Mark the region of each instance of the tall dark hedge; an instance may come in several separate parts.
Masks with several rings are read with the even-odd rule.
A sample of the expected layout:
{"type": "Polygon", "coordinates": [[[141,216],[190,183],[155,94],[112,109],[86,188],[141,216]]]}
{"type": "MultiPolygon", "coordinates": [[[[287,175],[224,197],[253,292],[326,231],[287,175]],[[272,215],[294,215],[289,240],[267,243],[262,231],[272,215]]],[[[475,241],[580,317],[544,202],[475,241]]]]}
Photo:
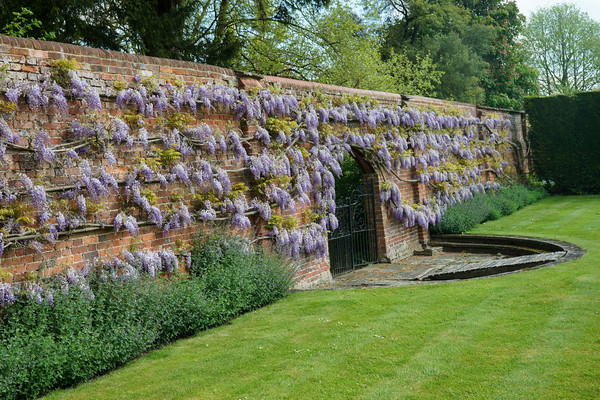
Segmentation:
{"type": "Polygon", "coordinates": [[[554,186],[548,188],[551,192],[566,194],[600,194],[600,91],[596,91],[567,96],[561,95],[539,98],[528,98],[525,103],[525,109],[529,117],[530,125],[529,135],[532,153],[534,170],[540,179],[554,182],[554,186]]]}

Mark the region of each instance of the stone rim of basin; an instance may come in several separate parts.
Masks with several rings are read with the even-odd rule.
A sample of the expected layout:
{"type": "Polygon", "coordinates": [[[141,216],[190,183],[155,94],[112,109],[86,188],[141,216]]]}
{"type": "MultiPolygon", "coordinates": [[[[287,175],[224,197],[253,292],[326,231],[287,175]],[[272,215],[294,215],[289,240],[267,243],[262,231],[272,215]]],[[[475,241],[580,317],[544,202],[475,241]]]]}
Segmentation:
{"type": "Polygon", "coordinates": [[[332,284],[329,288],[338,289],[395,286],[435,283],[497,276],[571,261],[584,255],[586,251],[571,243],[547,239],[513,236],[479,235],[461,234],[463,235],[432,235],[431,240],[425,248],[411,257],[397,263],[374,264],[334,277],[332,284]],[[436,257],[442,257],[446,255],[464,255],[466,261],[462,263],[451,263],[441,266],[421,267],[412,273],[406,273],[406,268],[394,274],[393,269],[394,265],[410,264],[411,260],[425,260],[430,259],[429,264],[433,263],[436,257]],[[468,260],[470,254],[476,261],[468,260]],[[483,261],[478,261],[477,256],[482,256],[483,261]]]}

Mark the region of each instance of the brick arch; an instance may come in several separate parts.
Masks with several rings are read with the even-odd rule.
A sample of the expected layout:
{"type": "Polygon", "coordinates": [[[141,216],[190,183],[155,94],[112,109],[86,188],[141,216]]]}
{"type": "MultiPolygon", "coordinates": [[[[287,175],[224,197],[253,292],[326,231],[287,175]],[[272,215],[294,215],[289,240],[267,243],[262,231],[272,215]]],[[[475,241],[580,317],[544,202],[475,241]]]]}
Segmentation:
{"type": "MultiPolygon", "coordinates": [[[[345,188],[353,190],[350,198],[340,196],[351,194],[346,191],[341,191],[337,184],[342,182],[336,182],[336,202],[337,208],[335,214],[339,222],[338,229],[328,234],[329,256],[327,260],[328,268],[332,275],[343,273],[362,267],[364,263],[379,262],[379,249],[377,235],[377,226],[376,209],[378,205],[375,201],[375,187],[378,186],[377,175],[373,166],[358,152],[354,151],[350,154],[352,162],[352,176],[345,179],[345,184],[350,186],[345,188]],[[354,176],[356,167],[360,172],[360,177],[354,176]]],[[[350,166],[345,162],[342,167],[346,165],[350,166]]]]}
{"type": "Polygon", "coordinates": [[[412,255],[415,250],[421,250],[423,245],[429,242],[429,231],[419,226],[405,227],[393,218],[387,205],[380,201],[381,183],[385,182],[394,183],[398,186],[402,194],[402,198],[414,203],[420,203],[427,193],[426,184],[406,182],[412,179],[415,170],[402,170],[395,175],[376,165],[369,163],[360,152],[353,151],[352,155],[357,161],[363,171],[364,175],[373,179],[375,196],[375,220],[377,235],[379,262],[392,262],[412,255]]]}
{"type": "MultiPolygon", "coordinates": [[[[404,107],[407,99],[412,107],[435,107],[441,109],[451,108],[475,117],[479,111],[482,118],[491,113],[499,113],[514,120],[512,140],[524,143],[520,149],[526,149],[521,112],[484,108],[473,105],[415,96],[409,99],[399,94],[371,91],[270,76],[264,76],[188,62],[135,55],[61,43],[16,38],[0,35],[0,59],[12,75],[22,80],[38,80],[52,60],[75,58],[80,67],[78,74],[101,95],[106,110],[117,115],[113,82],[118,81],[132,81],[135,75],[175,76],[187,83],[211,84],[217,82],[229,84],[242,89],[277,84],[287,93],[299,96],[318,92],[335,97],[347,95],[368,96],[382,104],[404,107]]],[[[6,249],[0,260],[0,270],[19,276],[38,271],[43,263],[47,263],[44,273],[60,272],[62,266],[82,267],[94,258],[111,259],[132,245],[134,238],[122,231],[117,233],[111,228],[99,227],[89,231],[84,230],[65,236],[53,246],[46,246],[43,253],[35,253],[32,249],[14,248],[6,249]]],[[[425,185],[404,182],[372,165],[362,164],[364,171],[373,176],[377,184],[375,188],[379,253],[382,257],[393,261],[409,254],[428,239],[427,231],[420,228],[406,228],[392,219],[386,206],[379,201],[380,184],[385,181],[396,182],[405,198],[412,202],[418,202],[427,194],[425,185]]],[[[21,105],[8,123],[14,130],[44,129],[55,141],[65,128],[55,120],[56,110],[51,108],[48,113],[33,115],[26,105],[21,105]]],[[[297,287],[309,287],[330,279],[328,258],[311,255],[295,261],[294,273],[297,287]]],[[[196,230],[205,228],[201,223],[163,237],[162,232],[149,225],[141,227],[138,240],[143,249],[169,247],[178,241],[187,244],[191,243],[196,230]]],[[[232,124],[240,129],[246,137],[253,135],[255,127],[235,120],[233,113],[216,110],[201,117],[212,126],[226,128],[232,124]]],[[[67,177],[48,170],[52,191],[69,183],[67,177]]],[[[15,163],[5,167],[26,172],[31,170],[29,157],[19,156],[15,163]]],[[[134,160],[129,152],[123,159],[123,169],[134,160]]],[[[85,112],[77,102],[71,108],[74,114],[85,112]]],[[[401,179],[410,179],[411,170],[398,173],[401,179]]],[[[238,182],[244,179],[243,172],[233,178],[238,182]]]]}

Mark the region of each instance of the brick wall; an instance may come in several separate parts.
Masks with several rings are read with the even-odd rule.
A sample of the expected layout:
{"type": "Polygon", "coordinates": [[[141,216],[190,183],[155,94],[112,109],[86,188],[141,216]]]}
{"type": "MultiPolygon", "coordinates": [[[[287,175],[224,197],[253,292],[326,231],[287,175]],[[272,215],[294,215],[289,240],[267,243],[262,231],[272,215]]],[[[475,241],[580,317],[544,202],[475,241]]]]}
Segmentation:
{"type": "MultiPolygon", "coordinates": [[[[108,115],[117,116],[124,112],[116,108],[113,81],[131,82],[136,74],[146,77],[159,76],[164,79],[175,77],[186,83],[212,84],[220,82],[243,89],[277,83],[284,89],[297,95],[318,91],[333,95],[354,94],[372,97],[381,102],[391,104],[459,109],[472,116],[482,116],[492,113],[499,113],[513,120],[513,141],[520,144],[522,152],[526,149],[521,124],[521,113],[504,110],[497,110],[466,104],[419,97],[410,98],[396,94],[360,90],[269,76],[260,76],[207,65],[128,54],[66,44],[0,36],[0,62],[8,65],[8,72],[12,78],[34,81],[47,71],[49,63],[54,60],[75,58],[80,67],[77,74],[89,83],[101,95],[102,105],[108,115]]],[[[54,247],[46,244],[42,253],[13,245],[5,251],[0,261],[1,270],[12,274],[14,279],[22,279],[27,273],[42,270],[46,274],[58,273],[68,266],[80,267],[95,259],[109,259],[134,246],[138,248],[183,247],[190,244],[197,229],[213,229],[212,225],[199,223],[166,235],[153,226],[141,226],[139,236],[134,238],[126,231],[115,233],[111,227],[96,227],[61,237],[54,247]]],[[[387,210],[379,201],[379,188],[376,184],[376,213],[379,255],[382,260],[395,260],[410,254],[429,238],[427,231],[418,227],[406,229],[392,219],[387,210]]],[[[54,106],[45,111],[31,112],[27,105],[21,103],[17,110],[4,117],[13,130],[37,131],[44,130],[50,134],[52,144],[60,144],[70,118],[61,117],[54,106]]],[[[82,173],[78,168],[57,169],[39,166],[30,153],[8,149],[6,161],[0,165],[0,173],[9,174],[20,171],[35,179],[42,178],[58,192],[63,185],[67,185],[71,177],[82,173]]],[[[295,261],[295,275],[299,287],[306,287],[331,279],[328,259],[309,257],[295,261]]],[[[201,114],[198,123],[206,123],[212,127],[225,129],[235,125],[247,138],[253,134],[255,128],[236,121],[231,112],[217,108],[209,114],[201,114]]],[[[404,197],[417,201],[425,195],[425,186],[398,180],[382,171],[373,170],[372,175],[378,183],[384,180],[397,183],[404,197]]],[[[118,161],[112,170],[123,180],[128,169],[145,151],[135,147],[128,149],[119,149],[120,154],[115,154],[118,161]]],[[[118,198],[112,195],[107,202],[107,209],[99,213],[100,218],[112,219],[116,214],[118,198]]],[[[156,189],[159,204],[169,204],[171,191],[162,190],[157,183],[151,188],[156,189]]],[[[80,102],[74,101],[70,105],[70,117],[79,117],[86,111],[80,102]]],[[[224,166],[233,168],[239,165],[234,159],[222,158],[218,161],[224,166]]],[[[244,172],[235,176],[236,181],[245,181],[244,172]]],[[[102,159],[96,159],[94,166],[103,165],[102,159]]],[[[513,161],[522,160],[522,155],[512,156],[513,161]]],[[[407,170],[401,178],[409,179],[407,170]]]]}

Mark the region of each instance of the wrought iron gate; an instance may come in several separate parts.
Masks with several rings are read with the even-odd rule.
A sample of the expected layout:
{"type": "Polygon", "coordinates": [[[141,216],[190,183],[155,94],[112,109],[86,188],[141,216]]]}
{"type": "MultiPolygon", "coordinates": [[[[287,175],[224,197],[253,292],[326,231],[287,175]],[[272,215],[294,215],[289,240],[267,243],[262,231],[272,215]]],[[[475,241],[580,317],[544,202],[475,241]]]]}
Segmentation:
{"type": "Polygon", "coordinates": [[[371,177],[363,180],[362,185],[352,191],[350,196],[344,199],[339,199],[336,203],[336,216],[339,222],[338,228],[329,234],[329,253],[332,276],[347,272],[378,260],[375,215],[374,183],[371,177]]]}

